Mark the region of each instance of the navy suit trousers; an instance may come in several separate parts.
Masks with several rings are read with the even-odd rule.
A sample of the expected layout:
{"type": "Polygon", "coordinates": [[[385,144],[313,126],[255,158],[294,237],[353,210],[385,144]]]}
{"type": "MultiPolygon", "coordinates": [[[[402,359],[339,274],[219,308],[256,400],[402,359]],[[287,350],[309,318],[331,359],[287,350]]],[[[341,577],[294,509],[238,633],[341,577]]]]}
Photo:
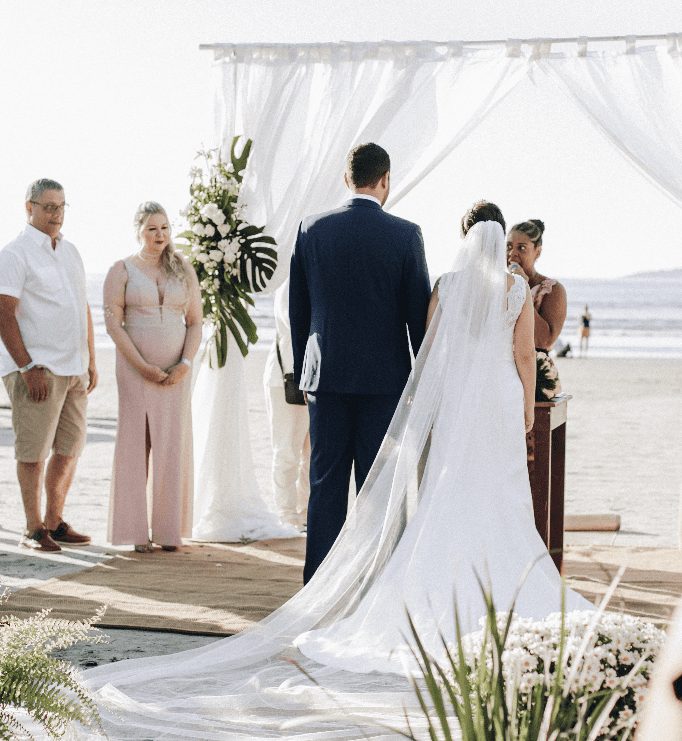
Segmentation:
{"type": "Polygon", "coordinates": [[[304,570],[304,584],[309,581],[333,545],[346,519],[351,469],[355,466],[356,491],[360,490],[380,447],[401,395],[371,395],[324,393],[314,394],[308,393],[308,404],[310,423],[311,454],[310,473],[310,496],[308,506],[306,559],[304,570]]]}

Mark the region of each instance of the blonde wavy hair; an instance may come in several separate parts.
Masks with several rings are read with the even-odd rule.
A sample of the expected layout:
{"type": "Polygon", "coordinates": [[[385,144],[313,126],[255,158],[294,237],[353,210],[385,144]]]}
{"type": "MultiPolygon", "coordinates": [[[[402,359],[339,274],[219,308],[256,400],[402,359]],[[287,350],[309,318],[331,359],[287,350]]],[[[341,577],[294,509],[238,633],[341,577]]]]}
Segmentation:
{"type": "MultiPolygon", "coordinates": [[[[174,277],[184,282],[187,278],[184,264],[181,257],[176,251],[172,238],[169,235],[169,241],[161,256],[161,265],[168,277],[174,277]]],[[[147,221],[152,215],[161,214],[169,224],[170,229],[170,222],[167,214],[165,210],[158,202],[150,201],[145,201],[138,206],[134,218],[134,224],[138,241],[140,238],[141,232],[147,221]]]]}

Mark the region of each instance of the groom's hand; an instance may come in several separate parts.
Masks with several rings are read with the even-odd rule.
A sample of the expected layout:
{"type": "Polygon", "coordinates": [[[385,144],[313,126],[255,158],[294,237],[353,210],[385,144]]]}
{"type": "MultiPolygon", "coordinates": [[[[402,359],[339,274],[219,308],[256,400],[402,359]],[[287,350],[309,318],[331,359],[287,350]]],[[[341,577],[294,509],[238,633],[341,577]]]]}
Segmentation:
{"type": "Polygon", "coordinates": [[[303,396],[306,406],[308,403],[308,396],[306,391],[303,391],[303,396]]]}

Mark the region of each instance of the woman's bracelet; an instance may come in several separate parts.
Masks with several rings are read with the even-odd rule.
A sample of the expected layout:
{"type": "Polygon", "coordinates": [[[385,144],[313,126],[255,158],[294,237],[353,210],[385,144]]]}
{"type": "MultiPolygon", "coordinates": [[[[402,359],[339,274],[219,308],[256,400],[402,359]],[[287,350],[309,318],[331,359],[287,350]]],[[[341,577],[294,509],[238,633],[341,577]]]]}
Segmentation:
{"type": "Polygon", "coordinates": [[[190,369],[192,366],[192,362],[188,359],[184,357],[182,357],[180,361],[180,363],[187,365],[190,369]]]}

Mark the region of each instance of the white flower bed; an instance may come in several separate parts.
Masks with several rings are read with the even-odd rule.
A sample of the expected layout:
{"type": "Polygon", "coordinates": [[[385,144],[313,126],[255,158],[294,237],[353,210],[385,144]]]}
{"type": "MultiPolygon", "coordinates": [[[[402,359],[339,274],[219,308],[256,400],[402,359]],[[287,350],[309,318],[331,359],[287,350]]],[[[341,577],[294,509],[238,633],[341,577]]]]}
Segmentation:
{"type": "MultiPolygon", "coordinates": [[[[508,707],[515,707],[518,715],[525,712],[539,686],[548,689],[556,682],[556,675],[559,670],[563,671],[561,707],[579,706],[599,700],[615,692],[618,696],[600,738],[619,738],[619,733],[635,724],[637,713],[646,694],[646,689],[656,656],[663,644],[665,634],[648,621],[628,615],[612,613],[597,614],[587,611],[568,613],[565,618],[563,648],[561,639],[562,627],[561,613],[555,613],[540,621],[514,616],[504,646],[502,661],[508,707]]],[[[489,670],[493,668],[493,657],[486,631],[482,630],[464,637],[463,642],[467,662],[473,674],[483,655],[489,670]]],[[[497,628],[503,634],[508,617],[506,613],[497,613],[497,628]]]]}

